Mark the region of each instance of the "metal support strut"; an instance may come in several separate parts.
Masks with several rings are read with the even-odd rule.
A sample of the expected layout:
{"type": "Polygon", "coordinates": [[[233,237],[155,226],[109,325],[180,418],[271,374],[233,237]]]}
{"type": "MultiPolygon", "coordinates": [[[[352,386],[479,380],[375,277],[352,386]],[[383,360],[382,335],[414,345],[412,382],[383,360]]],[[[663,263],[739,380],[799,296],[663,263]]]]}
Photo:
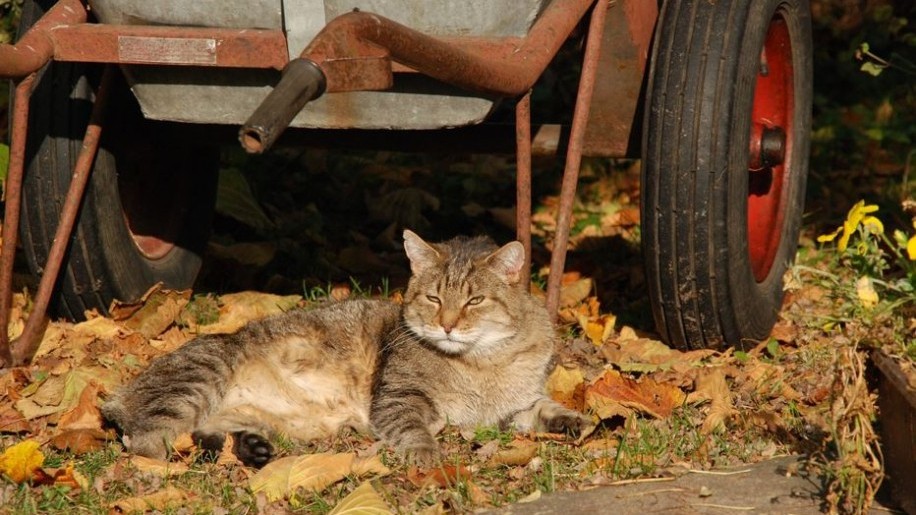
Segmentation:
{"type": "Polygon", "coordinates": [[[560,288],[565,261],[572,217],[572,212],[581,161],[586,126],[594,89],[603,32],[608,5],[605,0],[599,0],[594,7],[590,21],[577,96],[573,117],[561,188],[557,225],[551,259],[547,290],[547,308],[554,323],[558,314],[560,288]]]}
{"type": "MultiPolygon", "coordinates": [[[[36,294],[32,311],[22,334],[11,348],[5,328],[7,327],[11,292],[7,278],[12,276],[12,259],[14,248],[7,248],[7,236],[15,234],[21,197],[21,186],[24,161],[21,157],[14,163],[11,157],[8,182],[15,185],[15,191],[10,188],[7,192],[6,220],[4,221],[3,274],[0,278],[3,287],[0,322],[6,322],[0,342],[0,356],[5,362],[3,366],[19,365],[29,362],[37,350],[47,322],[46,315],[54,285],[57,279],[89,178],[99,145],[113,71],[110,65],[105,67],[100,86],[95,99],[90,119],[74,169],[70,185],[62,209],[60,218],[36,294]],[[16,212],[11,218],[11,203],[16,212]],[[9,234],[7,224],[12,226],[9,234]]],[[[25,122],[14,127],[14,143],[24,156],[24,143],[27,126],[25,122]]],[[[17,89],[15,116],[28,116],[28,94],[23,95],[21,104],[19,95],[22,84],[17,89]]]]}

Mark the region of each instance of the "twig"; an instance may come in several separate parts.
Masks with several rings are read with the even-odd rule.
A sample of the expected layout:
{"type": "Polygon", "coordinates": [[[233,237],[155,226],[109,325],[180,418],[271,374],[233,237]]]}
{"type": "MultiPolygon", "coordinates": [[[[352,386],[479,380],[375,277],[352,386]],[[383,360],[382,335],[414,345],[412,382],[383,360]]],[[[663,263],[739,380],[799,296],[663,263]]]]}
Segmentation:
{"type": "Polygon", "coordinates": [[[632,484],[643,483],[660,482],[673,481],[677,478],[671,477],[669,478],[649,478],[621,480],[608,483],[611,486],[618,486],[632,484]]]}
{"type": "Polygon", "coordinates": [[[693,473],[700,474],[715,475],[724,476],[728,476],[747,473],[752,472],[752,469],[747,469],[735,471],[711,471],[695,469],[688,469],[688,472],[693,473]]]}
{"type": "Polygon", "coordinates": [[[751,511],[756,509],[756,507],[738,506],[723,505],[710,503],[695,503],[690,506],[703,507],[710,507],[714,508],[727,509],[739,511],[751,511]]]}
{"type": "Polygon", "coordinates": [[[638,497],[641,496],[661,493],[678,492],[683,492],[687,490],[680,488],[666,488],[664,489],[658,489],[641,492],[632,493],[624,495],[620,495],[616,496],[618,499],[638,497]]]}

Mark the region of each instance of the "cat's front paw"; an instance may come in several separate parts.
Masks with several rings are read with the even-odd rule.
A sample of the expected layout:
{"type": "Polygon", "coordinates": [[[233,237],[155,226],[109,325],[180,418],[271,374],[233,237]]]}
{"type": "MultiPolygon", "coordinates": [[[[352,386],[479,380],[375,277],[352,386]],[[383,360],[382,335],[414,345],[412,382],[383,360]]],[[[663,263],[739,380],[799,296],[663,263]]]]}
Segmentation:
{"type": "Polygon", "coordinates": [[[273,447],[267,439],[257,433],[242,432],[233,433],[234,440],[233,451],[236,456],[244,465],[256,468],[261,468],[270,461],[273,456],[273,447]]]}
{"type": "Polygon", "coordinates": [[[562,433],[567,435],[572,438],[577,438],[588,435],[594,429],[595,425],[591,418],[585,416],[579,413],[571,411],[565,411],[562,413],[556,414],[542,421],[546,431],[552,433],[562,433]]]}
{"type": "Polygon", "coordinates": [[[425,443],[423,444],[418,444],[402,448],[402,452],[410,463],[424,468],[433,467],[439,465],[442,459],[438,446],[434,443],[425,443]]]}
{"type": "Polygon", "coordinates": [[[197,446],[200,451],[200,455],[199,459],[205,462],[215,462],[218,458],[223,448],[226,438],[225,433],[208,433],[200,431],[195,431],[192,435],[192,440],[197,446]]]}

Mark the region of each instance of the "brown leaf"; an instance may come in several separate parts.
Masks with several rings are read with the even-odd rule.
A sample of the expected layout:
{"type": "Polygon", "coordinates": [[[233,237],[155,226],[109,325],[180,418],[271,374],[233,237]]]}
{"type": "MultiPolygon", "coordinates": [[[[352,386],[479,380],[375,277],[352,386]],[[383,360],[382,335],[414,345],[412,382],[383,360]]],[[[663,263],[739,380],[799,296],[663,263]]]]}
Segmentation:
{"type": "Polygon", "coordinates": [[[123,304],[115,300],[112,305],[112,317],[116,320],[123,321],[124,327],[141,334],[147,339],[156,337],[161,334],[174,323],[183,308],[190,300],[191,290],[174,290],[162,289],[161,283],[147,291],[139,301],[128,304],[123,304]]]}
{"type": "Polygon", "coordinates": [[[705,349],[687,352],[682,352],[671,348],[660,341],[647,338],[638,337],[630,327],[624,327],[621,331],[621,335],[604,345],[601,350],[608,362],[625,372],[651,372],[670,369],[678,365],[697,366],[704,359],[715,353],[715,351],[705,349]]]}
{"type": "Polygon", "coordinates": [[[781,342],[791,342],[795,341],[798,335],[798,329],[791,321],[783,320],[779,320],[773,328],[770,336],[781,342]]]}
{"type": "Polygon", "coordinates": [[[29,423],[21,413],[10,406],[3,406],[0,410],[0,433],[19,433],[31,431],[31,427],[29,423]]]}
{"type": "Polygon", "coordinates": [[[194,493],[185,491],[169,485],[168,487],[153,493],[141,496],[125,498],[112,503],[111,508],[126,513],[138,511],[145,512],[152,510],[163,510],[170,506],[177,506],[183,504],[195,497],[194,493]]]}
{"type": "Polygon", "coordinates": [[[407,478],[413,485],[420,487],[425,486],[450,487],[456,484],[460,481],[465,481],[471,479],[471,473],[469,469],[463,466],[449,465],[445,464],[438,467],[427,469],[421,469],[415,466],[408,469],[407,478]]]}
{"type": "Polygon", "coordinates": [[[235,332],[248,322],[284,312],[295,307],[302,298],[298,295],[281,296],[277,295],[250,291],[221,295],[220,300],[221,304],[219,320],[215,323],[197,326],[196,330],[200,333],[207,334],[223,334],[235,332]]]}
{"type": "Polygon", "coordinates": [[[706,368],[696,380],[694,391],[687,398],[687,403],[694,403],[710,401],[710,405],[705,419],[701,427],[701,434],[709,434],[722,427],[732,415],[736,412],[733,406],[732,395],[726,380],[725,371],[722,367],[706,368]]]}
{"type": "Polygon", "coordinates": [[[526,440],[514,440],[510,445],[509,449],[500,450],[490,458],[490,464],[513,466],[522,466],[526,465],[536,456],[540,446],[537,442],[526,440]]]}
{"type": "Polygon", "coordinates": [[[582,372],[578,367],[572,368],[568,368],[558,364],[548,378],[546,384],[546,390],[551,398],[571,409],[581,411],[584,403],[584,376],[582,372]]]}
{"type": "Polygon", "coordinates": [[[75,454],[83,454],[99,450],[103,448],[106,441],[111,439],[110,435],[100,429],[85,429],[74,429],[61,432],[52,437],[50,441],[51,445],[60,450],[69,450],[75,454]]]}
{"type": "Polygon", "coordinates": [[[660,418],[668,417],[675,408],[682,405],[686,396],[680,389],[666,384],[656,382],[650,378],[645,377],[638,381],[621,375],[616,370],[607,370],[604,375],[587,387],[585,395],[586,406],[591,409],[603,419],[610,418],[614,416],[626,416],[630,408],[660,418]]]}
{"type": "Polygon", "coordinates": [[[588,298],[592,290],[593,284],[591,278],[581,278],[561,286],[559,301],[559,308],[571,307],[578,304],[588,298]]]}
{"type": "Polygon", "coordinates": [[[147,472],[159,475],[163,477],[178,475],[188,471],[189,469],[188,465],[178,462],[175,463],[146,457],[137,455],[132,455],[128,461],[140,471],[147,472]]]}
{"type": "Polygon", "coordinates": [[[100,391],[99,385],[92,380],[83,390],[76,405],[68,411],[64,412],[58,422],[58,429],[62,430],[93,429],[101,429],[103,422],[101,413],[97,403],[97,399],[100,391]]]}

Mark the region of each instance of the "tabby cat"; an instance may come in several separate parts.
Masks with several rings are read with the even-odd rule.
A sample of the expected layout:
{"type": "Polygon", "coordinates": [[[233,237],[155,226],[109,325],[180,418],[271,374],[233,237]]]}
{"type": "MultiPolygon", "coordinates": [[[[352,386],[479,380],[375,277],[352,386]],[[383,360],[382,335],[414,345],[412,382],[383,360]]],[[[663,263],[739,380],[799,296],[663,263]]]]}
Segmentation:
{"type": "Polygon", "coordinates": [[[428,465],[439,459],[435,435],[448,423],[466,427],[496,425],[524,430],[578,433],[590,423],[589,419],[554,402],[544,395],[545,380],[550,370],[555,341],[554,330],[542,302],[529,294],[527,277],[520,275],[525,261],[524,247],[516,241],[499,248],[487,238],[459,238],[432,245],[407,229],[404,246],[413,272],[401,306],[385,300],[346,300],[310,310],[296,310],[251,323],[234,334],[200,336],[174,352],[157,359],[132,382],[115,393],[102,407],[103,415],[122,429],[125,446],[133,453],[164,459],[174,436],[190,431],[203,449],[218,453],[228,432],[235,436],[235,452],[245,465],[261,466],[271,459],[273,449],[263,435],[277,432],[302,441],[331,435],[345,427],[369,431],[414,460],[428,465]]]}

